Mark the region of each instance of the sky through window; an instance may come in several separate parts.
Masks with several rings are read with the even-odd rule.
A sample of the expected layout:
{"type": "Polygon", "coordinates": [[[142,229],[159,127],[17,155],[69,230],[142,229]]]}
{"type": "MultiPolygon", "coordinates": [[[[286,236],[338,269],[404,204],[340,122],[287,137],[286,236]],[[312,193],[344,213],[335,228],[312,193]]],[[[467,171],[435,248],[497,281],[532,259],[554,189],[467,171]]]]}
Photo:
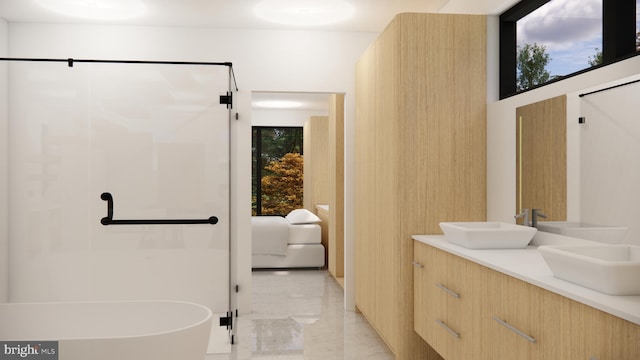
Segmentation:
{"type": "Polygon", "coordinates": [[[590,67],[589,60],[595,57],[598,50],[602,51],[602,0],[555,0],[544,5],[517,22],[517,46],[536,43],[540,45],[544,45],[551,59],[548,65],[547,69],[552,77],[566,75],[590,67]]]}

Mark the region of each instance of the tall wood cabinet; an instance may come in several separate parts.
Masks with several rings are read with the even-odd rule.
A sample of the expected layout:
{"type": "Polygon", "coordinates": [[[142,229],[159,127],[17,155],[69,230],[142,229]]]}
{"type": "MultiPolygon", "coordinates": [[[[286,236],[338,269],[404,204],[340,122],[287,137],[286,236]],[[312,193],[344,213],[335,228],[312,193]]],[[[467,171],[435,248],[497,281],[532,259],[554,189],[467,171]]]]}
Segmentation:
{"type": "Polygon", "coordinates": [[[440,234],[439,221],[484,221],[486,217],[486,17],[470,15],[416,14],[399,14],[365,52],[356,65],[355,214],[355,237],[356,305],[393,351],[398,359],[439,359],[438,355],[414,332],[413,259],[412,234],[440,234]]]}

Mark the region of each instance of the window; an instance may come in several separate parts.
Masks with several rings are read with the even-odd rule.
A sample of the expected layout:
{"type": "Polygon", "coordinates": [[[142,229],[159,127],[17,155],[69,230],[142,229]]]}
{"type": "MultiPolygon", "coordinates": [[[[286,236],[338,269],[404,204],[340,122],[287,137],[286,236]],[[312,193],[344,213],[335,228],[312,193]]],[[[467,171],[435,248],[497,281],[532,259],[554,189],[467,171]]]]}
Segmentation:
{"type": "Polygon", "coordinates": [[[531,75],[538,75],[544,82],[585,69],[602,61],[602,0],[589,0],[578,2],[574,0],[554,0],[543,5],[516,22],[517,56],[517,90],[524,90],[538,84],[531,75]],[[546,79],[541,75],[531,71],[526,74],[520,69],[527,66],[520,61],[520,54],[525,51],[538,50],[544,51],[548,56],[548,61],[545,68],[546,79]]]}
{"type": "Polygon", "coordinates": [[[500,97],[504,98],[549,82],[587,71],[591,68],[609,64],[636,55],[638,50],[637,39],[640,30],[637,0],[523,0],[500,16],[500,97]]]}
{"type": "Polygon", "coordinates": [[[303,127],[252,127],[252,215],[256,216],[263,215],[286,215],[292,210],[303,207],[303,127]]]}
{"type": "Polygon", "coordinates": [[[640,0],[636,0],[636,52],[640,52],[640,0]]]}

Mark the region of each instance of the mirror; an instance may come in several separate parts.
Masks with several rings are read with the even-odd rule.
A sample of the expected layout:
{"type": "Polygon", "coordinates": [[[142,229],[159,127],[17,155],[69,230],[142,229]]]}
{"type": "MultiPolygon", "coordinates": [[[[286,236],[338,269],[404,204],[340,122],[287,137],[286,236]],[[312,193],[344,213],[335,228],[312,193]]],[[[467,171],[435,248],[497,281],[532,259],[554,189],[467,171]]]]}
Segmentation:
{"type": "Polygon", "coordinates": [[[516,147],[516,209],[531,208],[540,208],[547,218],[537,220],[578,222],[584,227],[586,223],[610,231],[617,227],[625,230],[619,240],[615,240],[609,235],[602,241],[640,244],[640,226],[638,206],[640,199],[640,168],[638,158],[640,151],[640,124],[637,113],[637,105],[640,101],[640,74],[601,86],[588,93],[573,93],[517,108],[516,113],[516,147]]]}
{"type": "MultiPolygon", "coordinates": [[[[552,221],[567,221],[567,187],[566,116],[566,96],[561,96],[520,107],[516,109],[516,208],[520,214],[523,209],[539,209],[546,218],[537,220],[552,221]]],[[[523,224],[523,218],[519,218],[516,223],[523,224]]]]}

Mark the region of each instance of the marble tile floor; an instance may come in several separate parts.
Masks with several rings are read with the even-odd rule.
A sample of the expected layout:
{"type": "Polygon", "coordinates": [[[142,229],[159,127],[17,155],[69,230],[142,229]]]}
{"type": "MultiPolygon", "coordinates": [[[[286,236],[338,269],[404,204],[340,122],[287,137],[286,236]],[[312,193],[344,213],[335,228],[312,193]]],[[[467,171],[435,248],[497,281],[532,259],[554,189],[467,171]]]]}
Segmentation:
{"type": "Polygon", "coordinates": [[[230,354],[208,354],[205,360],[234,360],[257,359],[268,360],[283,359],[290,360],[305,359],[309,360],[344,359],[391,360],[395,357],[361,314],[344,311],[343,290],[327,271],[309,270],[297,270],[293,271],[257,271],[252,273],[252,313],[237,318],[236,339],[230,354]]]}

